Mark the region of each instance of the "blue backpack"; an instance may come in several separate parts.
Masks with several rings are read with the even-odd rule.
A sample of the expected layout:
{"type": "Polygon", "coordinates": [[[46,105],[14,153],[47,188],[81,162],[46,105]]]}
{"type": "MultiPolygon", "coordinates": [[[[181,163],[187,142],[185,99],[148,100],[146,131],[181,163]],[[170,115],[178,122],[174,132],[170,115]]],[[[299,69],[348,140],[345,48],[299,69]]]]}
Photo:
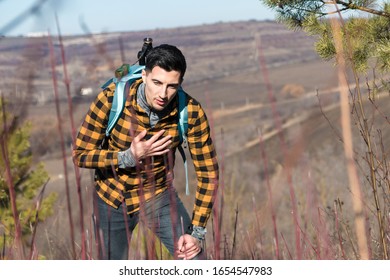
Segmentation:
{"type": "MultiPolygon", "coordinates": [[[[128,83],[131,84],[136,80],[142,77],[142,70],[146,67],[143,65],[132,65],[128,67],[128,74],[127,74],[120,78],[112,78],[105,83],[105,84],[100,87],[105,90],[113,81],[116,85],[112,105],[109,116],[108,124],[106,130],[106,137],[108,137],[116,124],[123,110],[126,99],[125,85],[128,83]]],[[[183,89],[180,87],[178,91],[178,101],[179,121],[178,125],[180,141],[180,144],[178,148],[183,160],[185,172],[186,194],[189,195],[188,170],[187,161],[183,145],[185,149],[188,145],[187,141],[188,119],[188,112],[186,104],[186,95],[183,89]]]]}

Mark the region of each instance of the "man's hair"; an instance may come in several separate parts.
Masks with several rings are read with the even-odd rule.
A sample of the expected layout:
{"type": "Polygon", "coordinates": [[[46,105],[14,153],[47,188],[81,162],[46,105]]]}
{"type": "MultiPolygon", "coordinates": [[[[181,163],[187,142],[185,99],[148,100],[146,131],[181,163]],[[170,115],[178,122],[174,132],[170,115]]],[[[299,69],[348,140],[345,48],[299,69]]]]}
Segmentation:
{"type": "Polygon", "coordinates": [[[175,46],[170,45],[166,44],[161,45],[156,47],[149,51],[146,57],[145,69],[150,71],[156,66],[160,67],[166,71],[176,71],[180,72],[180,82],[184,81],[183,80],[186,69],[186,61],[184,56],[180,50],[175,46]]]}

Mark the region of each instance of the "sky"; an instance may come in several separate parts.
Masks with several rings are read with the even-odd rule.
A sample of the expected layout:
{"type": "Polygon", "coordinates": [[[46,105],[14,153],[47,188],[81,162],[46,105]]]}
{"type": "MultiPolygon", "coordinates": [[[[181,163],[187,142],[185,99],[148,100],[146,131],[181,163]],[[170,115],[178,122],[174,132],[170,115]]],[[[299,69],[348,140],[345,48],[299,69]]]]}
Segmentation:
{"type": "Polygon", "coordinates": [[[0,35],[11,36],[25,35],[29,33],[50,31],[51,34],[56,34],[57,30],[55,15],[57,15],[62,35],[78,35],[88,33],[135,31],[188,26],[246,20],[258,20],[275,19],[275,13],[265,6],[258,0],[137,0],[47,0],[0,0],[0,35]],[[32,13],[30,8],[38,3],[40,9],[32,13]]]}

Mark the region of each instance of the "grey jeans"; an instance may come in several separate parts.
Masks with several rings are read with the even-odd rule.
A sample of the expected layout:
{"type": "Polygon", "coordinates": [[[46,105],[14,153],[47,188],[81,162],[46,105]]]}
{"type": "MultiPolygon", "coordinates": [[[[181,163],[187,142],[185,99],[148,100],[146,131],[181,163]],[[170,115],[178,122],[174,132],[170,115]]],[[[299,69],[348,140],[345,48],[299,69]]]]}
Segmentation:
{"type": "Polygon", "coordinates": [[[176,245],[179,238],[192,222],[181,200],[173,189],[169,189],[158,195],[149,201],[145,203],[141,210],[131,215],[127,214],[122,203],[118,209],[116,209],[106,204],[101,198],[96,195],[97,199],[97,223],[98,233],[102,233],[103,238],[99,238],[100,234],[97,235],[102,244],[98,247],[101,249],[99,253],[101,259],[108,259],[119,260],[128,259],[128,251],[132,233],[137,224],[141,222],[149,228],[161,241],[173,257],[176,249],[176,245]]]}

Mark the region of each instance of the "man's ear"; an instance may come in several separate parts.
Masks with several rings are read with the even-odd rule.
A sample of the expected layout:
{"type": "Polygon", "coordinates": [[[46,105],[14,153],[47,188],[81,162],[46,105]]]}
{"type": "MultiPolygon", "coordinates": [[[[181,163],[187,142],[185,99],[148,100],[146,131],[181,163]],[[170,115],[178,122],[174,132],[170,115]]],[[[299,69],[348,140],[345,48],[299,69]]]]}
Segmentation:
{"type": "Polygon", "coordinates": [[[141,74],[142,76],[143,83],[147,82],[146,81],[146,77],[147,73],[146,73],[145,69],[143,69],[141,74]]]}

